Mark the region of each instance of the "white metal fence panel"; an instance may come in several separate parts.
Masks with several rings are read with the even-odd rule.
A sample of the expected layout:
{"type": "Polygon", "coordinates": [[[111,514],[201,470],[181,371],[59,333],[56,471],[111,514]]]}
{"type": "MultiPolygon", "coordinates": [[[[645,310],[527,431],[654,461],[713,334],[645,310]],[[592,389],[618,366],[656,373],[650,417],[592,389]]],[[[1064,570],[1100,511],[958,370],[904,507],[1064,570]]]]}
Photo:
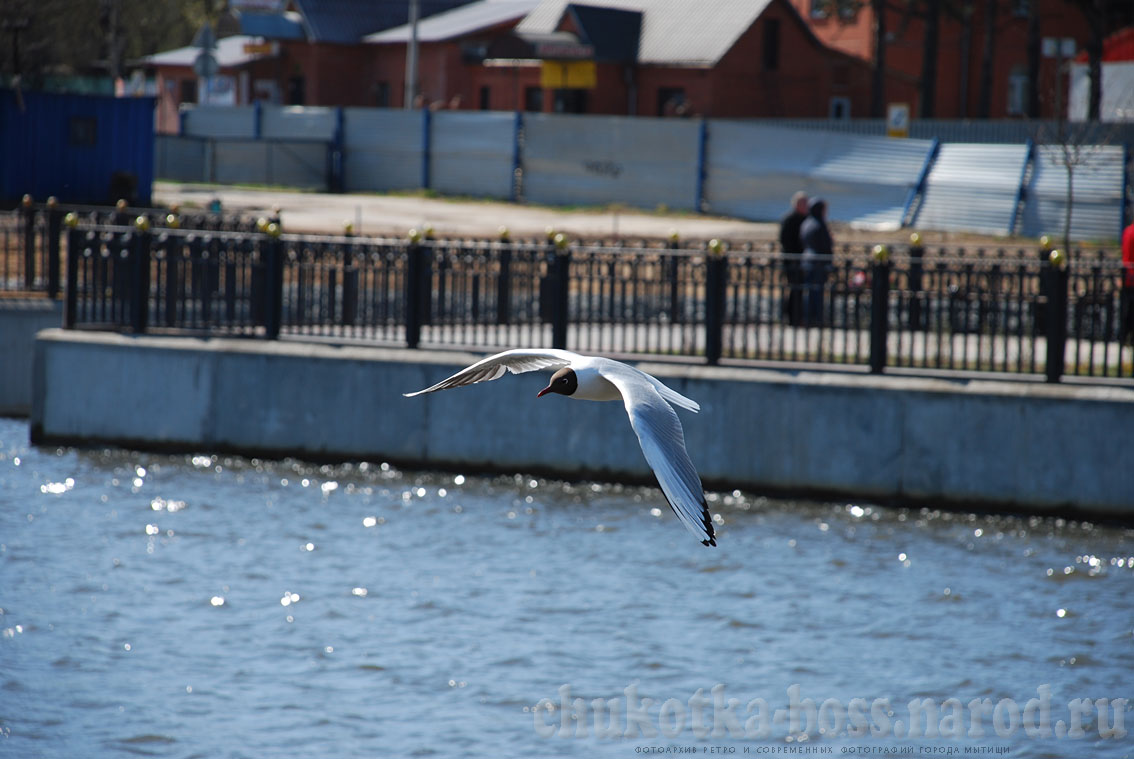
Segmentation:
{"type": "Polygon", "coordinates": [[[263,106],[261,110],[260,135],[266,139],[316,140],[330,141],[334,139],[337,120],[337,112],[336,108],[295,106],[263,106]]]}
{"type": "Polygon", "coordinates": [[[1027,158],[1027,145],[946,143],[941,145],[940,152],[928,177],[927,185],[912,226],[928,229],[960,230],[1003,235],[1010,234],[1019,188],[1027,158]]]}
{"type": "Polygon", "coordinates": [[[524,131],[523,184],[525,200],[538,203],[572,205],[617,203],[646,208],[664,207],[694,211],[697,207],[699,134],[700,123],[696,121],[634,117],[586,116],[555,114],[525,114],[524,131]]]}
{"type": "Polygon", "coordinates": [[[706,164],[705,196],[710,211],[761,221],[777,220],[787,212],[791,195],[799,189],[827,201],[829,218],[868,228],[899,228],[904,210],[932,147],[932,141],[904,140],[816,131],[790,130],[735,121],[711,121],[706,164]]]}
{"type": "Polygon", "coordinates": [[[1078,240],[1109,240],[1119,236],[1121,228],[1121,205],[1123,189],[1123,165],[1124,151],[1121,146],[1105,145],[1070,146],[1071,153],[1065,155],[1062,147],[1048,145],[1037,148],[1033,174],[1028,188],[1021,232],[1024,236],[1035,237],[1046,234],[1056,238],[1062,237],[1066,219],[1068,191],[1068,163],[1072,163],[1072,208],[1070,238],[1078,240]]]}
{"type": "Polygon", "coordinates": [[[156,178],[180,182],[205,182],[205,170],[207,163],[207,140],[203,139],[160,134],[155,134],[154,174],[156,178]]]}
{"type": "Polygon", "coordinates": [[[253,138],[255,134],[255,108],[251,106],[204,106],[195,106],[185,112],[183,122],[183,134],[187,136],[218,138],[253,138]]]}
{"type": "Polygon", "coordinates": [[[344,113],[344,149],[346,157],[344,168],[344,190],[349,191],[379,191],[413,189],[421,188],[423,179],[424,139],[423,114],[419,111],[364,108],[345,108],[344,113]]]}
{"type": "Polygon", "coordinates": [[[489,113],[450,111],[441,111],[432,115],[430,158],[430,187],[442,193],[508,199],[513,197],[516,116],[511,113],[489,113]]]}
{"type": "Polygon", "coordinates": [[[280,185],[292,187],[327,189],[327,143],[310,141],[216,140],[213,145],[213,157],[207,181],[229,184],[251,184],[280,185]]]}

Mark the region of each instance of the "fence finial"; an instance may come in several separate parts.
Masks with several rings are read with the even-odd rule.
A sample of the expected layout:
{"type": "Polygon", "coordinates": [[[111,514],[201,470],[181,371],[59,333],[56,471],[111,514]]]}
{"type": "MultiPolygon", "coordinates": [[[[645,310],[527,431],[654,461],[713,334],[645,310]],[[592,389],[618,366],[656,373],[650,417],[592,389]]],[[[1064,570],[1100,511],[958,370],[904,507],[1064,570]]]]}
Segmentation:
{"type": "Polygon", "coordinates": [[[888,261],[890,254],[888,246],[881,244],[876,244],[872,250],[872,255],[873,259],[876,263],[883,264],[888,261]]]}
{"type": "Polygon", "coordinates": [[[1066,256],[1060,249],[1052,249],[1049,254],[1049,260],[1052,265],[1058,268],[1063,268],[1066,264],[1066,256]]]}

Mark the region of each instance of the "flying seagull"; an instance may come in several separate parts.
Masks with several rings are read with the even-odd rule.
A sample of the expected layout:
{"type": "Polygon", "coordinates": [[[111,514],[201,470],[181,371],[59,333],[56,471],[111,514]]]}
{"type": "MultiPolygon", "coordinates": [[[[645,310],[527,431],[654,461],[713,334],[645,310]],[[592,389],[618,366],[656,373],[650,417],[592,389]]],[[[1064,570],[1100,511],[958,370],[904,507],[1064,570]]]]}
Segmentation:
{"type": "Polygon", "coordinates": [[[672,404],[694,412],[700,411],[698,404],[667,387],[656,378],[624,363],[601,357],[586,356],[560,349],[515,349],[489,356],[428,388],[403,395],[407,397],[499,379],[508,371],[515,374],[540,370],[555,370],[548,385],[536,395],[558,393],[575,399],[598,401],[622,401],[645,456],[670,506],[685,526],[705,545],[716,546],[714,527],[706,505],[702,484],[685,448],[683,430],[672,404]]]}

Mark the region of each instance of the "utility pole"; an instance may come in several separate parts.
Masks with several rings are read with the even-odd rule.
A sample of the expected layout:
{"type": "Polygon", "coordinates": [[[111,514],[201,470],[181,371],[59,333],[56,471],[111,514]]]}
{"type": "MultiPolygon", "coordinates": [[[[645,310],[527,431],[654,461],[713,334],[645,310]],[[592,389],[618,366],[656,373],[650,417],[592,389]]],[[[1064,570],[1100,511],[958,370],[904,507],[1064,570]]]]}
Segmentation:
{"type": "Polygon", "coordinates": [[[418,42],[418,30],[419,0],[409,0],[409,23],[411,35],[407,50],[404,109],[413,109],[417,94],[418,42]]]}

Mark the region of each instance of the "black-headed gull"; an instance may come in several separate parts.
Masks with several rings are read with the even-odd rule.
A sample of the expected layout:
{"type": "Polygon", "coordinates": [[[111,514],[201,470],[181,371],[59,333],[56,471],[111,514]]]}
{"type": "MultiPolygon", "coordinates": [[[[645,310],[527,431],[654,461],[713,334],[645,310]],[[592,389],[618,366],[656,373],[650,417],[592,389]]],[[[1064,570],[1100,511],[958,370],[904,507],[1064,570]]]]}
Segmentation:
{"type": "Polygon", "coordinates": [[[607,358],[586,356],[559,349],[515,349],[489,356],[428,388],[404,395],[408,397],[498,379],[507,372],[518,373],[549,369],[556,369],[548,385],[537,396],[555,392],[575,399],[598,401],[622,401],[645,456],[670,506],[686,527],[705,545],[716,546],[714,527],[706,505],[702,484],[686,450],[681,424],[671,404],[697,413],[699,404],[667,387],[657,379],[631,366],[607,358]]]}

